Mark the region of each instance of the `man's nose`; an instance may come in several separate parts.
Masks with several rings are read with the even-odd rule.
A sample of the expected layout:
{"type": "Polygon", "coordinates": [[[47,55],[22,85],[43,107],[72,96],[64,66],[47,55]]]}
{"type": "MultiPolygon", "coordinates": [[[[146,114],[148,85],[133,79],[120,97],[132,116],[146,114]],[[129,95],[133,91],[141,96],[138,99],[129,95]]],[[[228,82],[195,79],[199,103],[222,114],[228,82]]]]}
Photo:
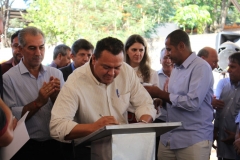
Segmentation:
{"type": "Polygon", "coordinates": [[[115,73],[114,69],[109,69],[108,74],[112,76],[116,75],[115,74],[115,73]]]}
{"type": "Polygon", "coordinates": [[[84,56],[84,60],[86,63],[89,59],[89,57],[88,56],[84,56]]]}

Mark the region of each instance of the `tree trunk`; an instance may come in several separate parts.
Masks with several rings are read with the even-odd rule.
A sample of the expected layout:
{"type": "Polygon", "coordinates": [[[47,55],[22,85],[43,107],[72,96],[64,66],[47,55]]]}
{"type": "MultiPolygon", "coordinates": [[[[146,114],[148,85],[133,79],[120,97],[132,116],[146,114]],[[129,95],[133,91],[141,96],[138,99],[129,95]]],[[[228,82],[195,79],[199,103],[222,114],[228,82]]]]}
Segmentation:
{"type": "Polygon", "coordinates": [[[1,46],[6,47],[10,47],[9,41],[7,35],[9,26],[10,14],[10,10],[11,6],[14,1],[15,0],[12,0],[10,4],[9,2],[11,1],[8,0],[4,0],[4,1],[2,0],[1,3],[1,12],[3,16],[4,19],[3,28],[4,33],[3,31],[4,37],[2,39],[2,43],[3,45],[1,46]]]}
{"type": "Polygon", "coordinates": [[[231,3],[231,1],[229,0],[222,0],[221,11],[221,16],[220,21],[219,25],[220,23],[219,31],[223,31],[224,29],[225,24],[226,20],[227,14],[228,9],[231,3]]]}
{"type": "Polygon", "coordinates": [[[210,29],[210,33],[212,30],[212,32],[216,32],[217,29],[219,25],[218,26],[217,17],[217,12],[218,12],[217,8],[218,4],[218,0],[215,0],[214,7],[214,8],[213,12],[212,12],[214,16],[213,17],[213,23],[210,29]]]}

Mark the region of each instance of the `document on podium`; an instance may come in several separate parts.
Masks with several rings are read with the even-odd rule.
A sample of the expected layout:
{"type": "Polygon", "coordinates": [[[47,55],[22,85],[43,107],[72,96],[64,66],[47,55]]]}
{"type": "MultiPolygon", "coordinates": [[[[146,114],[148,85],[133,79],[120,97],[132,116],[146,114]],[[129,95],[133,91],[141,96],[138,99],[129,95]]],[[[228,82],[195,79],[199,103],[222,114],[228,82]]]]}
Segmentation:
{"type": "Polygon", "coordinates": [[[28,114],[28,112],[26,112],[24,116],[19,120],[16,127],[14,131],[14,135],[13,140],[7,147],[4,147],[0,148],[0,159],[3,160],[8,160],[12,158],[17,152],[30,138],[26,128],[25,121],[26,118],[28,114]]]}

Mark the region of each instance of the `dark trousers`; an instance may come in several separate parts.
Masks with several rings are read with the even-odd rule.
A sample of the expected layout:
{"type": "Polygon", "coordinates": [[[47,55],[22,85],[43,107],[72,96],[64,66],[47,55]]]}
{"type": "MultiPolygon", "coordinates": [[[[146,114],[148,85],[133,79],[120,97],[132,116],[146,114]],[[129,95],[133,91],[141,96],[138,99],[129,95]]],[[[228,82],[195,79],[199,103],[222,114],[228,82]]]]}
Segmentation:
{"type": "MultiPolygon", "coordinates": [[[[156,148],[155,153],[155,160],[158,160],[158,155],[157,157],[158,152],[158,148],[160,140],[160,136],[156,137],[156,146],[155,150],[156,148]]],[[[154,119],[156,120],[152,123],[164,123],[166,122],[159,119],[154,119]]]]}
{"type": "Polygon", "coordinates": [[[235,160],[240,160],[240,154],[239,156],[236,152],[236,156],[235,160]]]}
{"type": "Polygon", "coordinates": [[[43,141],[42,142],[30,139],[12,158],[11,160],[45,160],[49,159],[54,160],[54,159],[59,160],[64,160],[73,159],[73,153],[72,144],[64,143],[59,142],[55,140],[51,140],[43,141]]]}
{"type": "Polygon", "coordinates": [[[92,148],[83,146],[77,145],[79,146],[74,147],[74,159],[72,160],[91,160],[91,149],[92,148]]]}
{"type": "Polygon", "coordinates": [[[218,158],[218,160],[233,160],[235,159],[230,159],[222,158],[218,158]]]}

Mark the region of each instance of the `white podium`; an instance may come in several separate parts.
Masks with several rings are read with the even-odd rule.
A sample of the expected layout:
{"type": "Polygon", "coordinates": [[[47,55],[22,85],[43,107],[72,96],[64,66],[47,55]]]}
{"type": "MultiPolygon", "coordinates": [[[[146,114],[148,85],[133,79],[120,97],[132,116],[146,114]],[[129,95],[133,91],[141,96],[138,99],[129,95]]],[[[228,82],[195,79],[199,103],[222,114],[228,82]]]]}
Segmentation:
{"type": "Polygon", "coordinates": [[[155,160],[155,154],[156,136],[159,136],[177,127],[181,126],[181,122],[173,122],[169,123],[152,123],[146,124],[142,123],[106,126],[79,140],[75,145],[91,145],[91,160],[155,160]]]}

